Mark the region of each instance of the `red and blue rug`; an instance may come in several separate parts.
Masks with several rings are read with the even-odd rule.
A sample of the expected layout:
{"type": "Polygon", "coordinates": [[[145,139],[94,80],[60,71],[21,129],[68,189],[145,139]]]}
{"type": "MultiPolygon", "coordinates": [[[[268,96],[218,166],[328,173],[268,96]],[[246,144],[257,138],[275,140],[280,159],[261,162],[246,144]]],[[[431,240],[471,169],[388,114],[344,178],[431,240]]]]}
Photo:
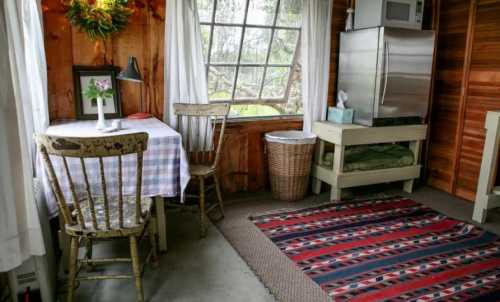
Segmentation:
{"type": "Polygon", "coordinates": [[[250,217],[254,224],[313,280],[336,301],[475,301],[479,302],[500,301],[500,239],[497,235],[439,213],[428,207],[406,198],[381,199],[350,203],[329,204],[300,210],[250,217]]]}

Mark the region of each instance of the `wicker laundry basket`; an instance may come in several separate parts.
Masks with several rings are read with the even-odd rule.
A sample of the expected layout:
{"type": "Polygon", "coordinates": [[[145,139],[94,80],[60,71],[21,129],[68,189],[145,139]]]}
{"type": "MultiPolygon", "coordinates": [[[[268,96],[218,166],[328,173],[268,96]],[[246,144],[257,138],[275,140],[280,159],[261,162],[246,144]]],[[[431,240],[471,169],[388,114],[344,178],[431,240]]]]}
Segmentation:
{"type": "Polygon", "coordinates": [[[285,201],[293,201],[302,199],[305,195],[307,190],[312,161],[312,157],[317,136],[299,131],[278,131],[268,133],[264,136],[267,142],[269,169],[271,186],[274,198],[285,201]]]}

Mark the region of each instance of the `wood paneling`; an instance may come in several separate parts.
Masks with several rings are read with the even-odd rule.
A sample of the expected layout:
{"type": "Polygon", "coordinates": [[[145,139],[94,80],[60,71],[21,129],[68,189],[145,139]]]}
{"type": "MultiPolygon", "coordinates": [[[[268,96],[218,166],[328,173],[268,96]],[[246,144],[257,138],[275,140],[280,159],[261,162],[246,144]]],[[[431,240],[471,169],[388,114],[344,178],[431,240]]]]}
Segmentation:
{"type": "Polygon", "coordinates": [[[278,119],[276,120],[268,120],[241,122],[230,122],[227,124],[225,141],[221,156],[219,175],[221,179],[221,183],[223,190],[227,192],[248,191],[260,191],[268,188],[268,179],[267,156],[265,152],[265,144],[264,137],[265,133],[273,131],[302,129],[302,121],[299,119],[278,119]]]}
{"type": "Polygon", "coordinates": [[[484,124],[487,111],[500,109],[500,1],[477,1],[476,15],[474,27],[470,66],[464,111],[463,131],[461,135],[461,142],[458,157],[456,183],[456,195],[468,199],[473,200],[475,196],[485,138],[484,124]]]}
{"type": "MultiPolygon", "coordinates": [[[[99,65],[110,64],[122,68],[126,67],[129,55],[137,57],[144,80],[142,94],[146,108],[157,117],[161,117],[163,109],[163,61],[165,0],[138,1],[139,5],[130,19],[129,25],[120,33],[105,41],[91,41],[86,35],[70,25],[65,16],[65,8],[60,0],[42,0],[44,21],[45,41],[48,71],[48,87],[50,116],[52,120],[59,119],[72,119],[76,116],[75,111],[72,68],[73,65],[99,65]]],[[[139,84],[121,81],[122,108],[125,116],[137,112],[139,108],[141,90],[139,84]]]]}
{"type": "Polygon", "coordinates": [[[437,55],[436,80],[434,103],[431,118],[430,151],[428,165],[428,183],[433,186],[472,201],[475,197],[485,135],[484,126],[486,112],[490,110],[500,110],[500,17],[500,0],[495,0],[463,1],[446,1],[442,3],[440,18],[439,42],[437,55]]]}
{"type": "Polygon", "coordinates": [[[467,33],[470,6],[468,1],[457,0],[455,1],[445,1],[441,6],[440,14],[436,66],[434,98],[432,109],[430,113],[431,125],[429,140],[429,150],[427,166],[428,170],[428,184],[448,192],[452,191],[455,155],[454,150],[456,141],[455,134],[458,128],[458,114],[461,92],[467,33]]]}
{"type": "Polygon", "coordinates": [[[333,106],[336,101],[336,93],[337,79],[338,63],[340,32],[345,31],[345,22],[347,15],[346,11],[350,4],[348,4],[352,1],[346,0],[334,0],[333,6],[331,30],[331,53],[330,64],[329,81],[328,104],[329,106],[333,106]]]}

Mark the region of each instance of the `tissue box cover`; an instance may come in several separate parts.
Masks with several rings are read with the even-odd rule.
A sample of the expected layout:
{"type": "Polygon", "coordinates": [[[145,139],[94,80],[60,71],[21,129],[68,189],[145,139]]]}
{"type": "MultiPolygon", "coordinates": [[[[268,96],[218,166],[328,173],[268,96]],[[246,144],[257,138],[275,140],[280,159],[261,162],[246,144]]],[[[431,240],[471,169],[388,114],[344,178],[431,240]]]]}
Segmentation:
{"type": "Polygon", "coordinates": [[[353,116],[354,110],[351,108],[344,109],[335,107],[329,107],[328,112],[328,121],[335,123],[342,124],[352,124],[353,120],[353,116]]]}

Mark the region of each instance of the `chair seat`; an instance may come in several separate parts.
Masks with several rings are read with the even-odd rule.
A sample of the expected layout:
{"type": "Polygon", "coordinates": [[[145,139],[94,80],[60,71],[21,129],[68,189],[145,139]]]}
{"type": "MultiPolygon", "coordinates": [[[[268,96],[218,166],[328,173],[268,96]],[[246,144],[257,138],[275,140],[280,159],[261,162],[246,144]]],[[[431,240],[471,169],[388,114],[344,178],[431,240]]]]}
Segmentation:
{"type": "MultiPolygon", "coordinates": [[[[145,222],[150,213],[153,202],[152,203],[152,198],[146,197],[141,199],[141,207],[142,213],[139,224],[136,224],[135,219],[135,207],[136,205],[135,196],[123,196],[123,228],[120,228],[119,223],[119,215],[118,198],[108,198],[111,230],[127,230],[133,232],[136,230],[142,230],[145,222]]],[[[106,228],[104,197],[96,197],[94,200],[94,206],[97,222],[98,230],[95,230],[92,223],[92,217],[90,209],[90,203],[88,199],[85,199],[80,202],[80,208],[81,208],[85,223],[85,229],[82,229],[79,225],[67,226],[66,227],[68,231],[89,233],[102,232],[109,232],[106,228]]],[[[76,220],[77,214],[77,210],[75,209],[72,214],[76,220]]]]}
{"type": "Polygon", "coordinates": [[[213,166],[209,165],[190,165],[189,169],[192,176],[207,176],[215,173],[215,169],[213,166]]]}

